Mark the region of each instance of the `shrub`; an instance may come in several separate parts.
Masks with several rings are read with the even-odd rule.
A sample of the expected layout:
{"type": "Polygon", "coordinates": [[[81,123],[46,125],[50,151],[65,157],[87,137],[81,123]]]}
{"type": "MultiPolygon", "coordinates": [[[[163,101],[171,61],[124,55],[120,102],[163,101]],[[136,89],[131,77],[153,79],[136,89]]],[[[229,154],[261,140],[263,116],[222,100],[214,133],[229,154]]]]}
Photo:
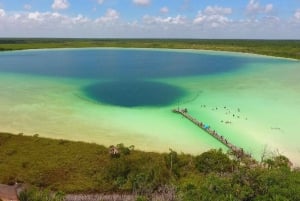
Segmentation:
{"type": "Polygon", "coordinates": [[[28,189],[21,192],[19,196],[19,200],[22,201],[64,201],[64,194],[60,192],[54,193],[51,192],[46,190],[39,190],[35,188],[30,188],[32,189],[28,189]]]}
{"type": "Polygon", "coordinates": [[[198,170],[199,171],[205,173],[215,172],[220,173],[228,172],[232,171],[233,165],[233,163],[228,156],[229,155],[224,154],[221,149],[217,150],[212,150],[205,152],[200,155],[196,157],[196,167],[198,170]]]}

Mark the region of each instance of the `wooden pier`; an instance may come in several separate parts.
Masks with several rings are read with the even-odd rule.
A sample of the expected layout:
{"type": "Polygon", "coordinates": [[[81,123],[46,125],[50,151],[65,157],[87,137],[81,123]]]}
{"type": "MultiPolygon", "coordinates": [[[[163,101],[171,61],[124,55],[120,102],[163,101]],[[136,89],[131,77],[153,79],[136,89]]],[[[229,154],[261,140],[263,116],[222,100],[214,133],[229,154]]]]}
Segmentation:
{"type": "Polygon", "coordinates": [[[207,133],[216,139],[232,151],[233,154],[238,158],[248,158],[252,159],[251,155],[245,153],[243,149],[238,147],[231,143],[225,138],[214,130],[213,130],[207,125],[200,121],[199,121],[193,117],[189,114],[188,115],[188,111],[185,107],[185,109],[181,109],[177,108],[179,109],[173,109],[172,112],[180,114],[192,122],[207,133]]]}

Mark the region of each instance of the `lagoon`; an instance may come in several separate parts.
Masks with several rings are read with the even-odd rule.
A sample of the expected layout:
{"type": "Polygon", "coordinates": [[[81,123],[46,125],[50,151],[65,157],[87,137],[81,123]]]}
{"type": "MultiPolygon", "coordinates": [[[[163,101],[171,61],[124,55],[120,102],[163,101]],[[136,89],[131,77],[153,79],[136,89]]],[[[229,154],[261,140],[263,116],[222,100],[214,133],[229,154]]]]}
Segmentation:
{"type": "Polygon", "coordinates": [[[300,165],[299,125],[300,103],[300,65],[299,61],[254,55],[222,52],[186,50],[130,49],[98,48],[90,49],[65,49],[0,52],[0,125],[2,131],[32,135],[37,133],[41,136],[93,142],[106,145],[124,143],[142,150],[165,152],[171,148],[180,152],[198,154],[211,148],[227,148],[180,116],[174,114],[170,111],[178,106],[188,108],[191,114],[215,129],[233,143],[251,153],[258,159],[266,147],[271,152],[278,152],[289,157],[296,165],[300,165]]]}

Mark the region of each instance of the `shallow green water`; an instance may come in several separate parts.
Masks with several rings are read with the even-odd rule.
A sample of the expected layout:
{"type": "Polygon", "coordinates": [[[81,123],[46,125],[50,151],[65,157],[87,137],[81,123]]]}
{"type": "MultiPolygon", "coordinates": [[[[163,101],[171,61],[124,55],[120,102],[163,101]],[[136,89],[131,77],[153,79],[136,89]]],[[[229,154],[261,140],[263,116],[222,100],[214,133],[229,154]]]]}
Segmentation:
{"type": "MultiPolygon", "coordinates": [[[[179,106],[188,108],[191,114],[212,127],[232,142],[250,152],[258,159],[264,147],[271,151],[277,151],[290,157],[296,165],[300,165],[300,135],[299,131],[300,97],[300,63],[294,61],[249,55],[200,51],[147,51],[137,55],[138,50],[121,50],[130,54],[122,62],[113,49],[101,49],[103,56],[90,50],[38,51],[23,51],[0,54],[0,109],[1,115],[0,122],[1,130],[17,133],[34,134],[38,132],[41,136],[93,142],[109,145],[123,142],[128,145],[134,144],[138,149],[154,151],[166,151],[170,148],[180,151],[196,154],[211,148],[226,148],[182,117],[172,113],[171,109],[179,106]],[[104,86],[108,83],[123,85],[128,78],[135,81],[136,77],[140,78],[136,83],[154,83],[150,88],[150,92],[154,92],[152,87],[166,86],[185,91],[165,104],[152,105],[146,104],[131,106],[107,103],[87,94],[85,89],[89,86],[104,86]],[[96,66],[84,67],[81,73],[71,67],[75,64],[78,69],[87,58],[95,60],[96,66]],[[105,72],[100,68],[108,63],[109,59],[98,65],[99,58],[112,58],[110,66],[105,72]],[[120,67],[126,60],[135,61],[136,58],[141,65],[120,67]],[[50,51],[57,58],[63,58],[53,62],[47,55],[50,51]],[[72,60],[73,56],[71,52],[75,53],[76,58],[83,54],[86,58],[79,58],[74,64],[72,60]],[[160,54],[164,55],[161,62],[152,60],[147,57],[157,58],[160,54]],[[57,69],[45,71],[40,68],[47,69],[56,65],[57,69]],[[39,65],[33,63],[32,58],[38,58],[39,65]],[[217,62],[213,70],[208,68],[217,62]],[[93,68],[97,69],[97,73],[92,72],[93,68]],[[113,69],[112,65],[119,66],[113,69]],[[128,67],[130,72],[125,72],[128,67]]],[[[153,93],[150,97],[163,94],[153,93]]],[[[130,93],[139,93],[135,91],[130,93]]]]}

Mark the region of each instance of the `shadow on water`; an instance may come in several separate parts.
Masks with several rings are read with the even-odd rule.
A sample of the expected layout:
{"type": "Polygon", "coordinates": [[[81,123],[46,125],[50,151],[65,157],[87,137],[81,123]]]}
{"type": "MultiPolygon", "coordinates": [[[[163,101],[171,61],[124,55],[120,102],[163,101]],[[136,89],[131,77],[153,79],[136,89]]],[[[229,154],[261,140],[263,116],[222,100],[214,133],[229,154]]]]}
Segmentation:
{"type": "Polygon", "coordinates": [[[119,80],[117,81],[105,82],[93,84],[86,87],[83,90],[88,97],[98,102],[110,105],[125,107],[131,107],[150,106],[155,107],[166,106],[174,103],[181,98],[185,96],[186,92],[182,89],[168,84],[163,83],[146,81],[138,80],[119,80]]]}

